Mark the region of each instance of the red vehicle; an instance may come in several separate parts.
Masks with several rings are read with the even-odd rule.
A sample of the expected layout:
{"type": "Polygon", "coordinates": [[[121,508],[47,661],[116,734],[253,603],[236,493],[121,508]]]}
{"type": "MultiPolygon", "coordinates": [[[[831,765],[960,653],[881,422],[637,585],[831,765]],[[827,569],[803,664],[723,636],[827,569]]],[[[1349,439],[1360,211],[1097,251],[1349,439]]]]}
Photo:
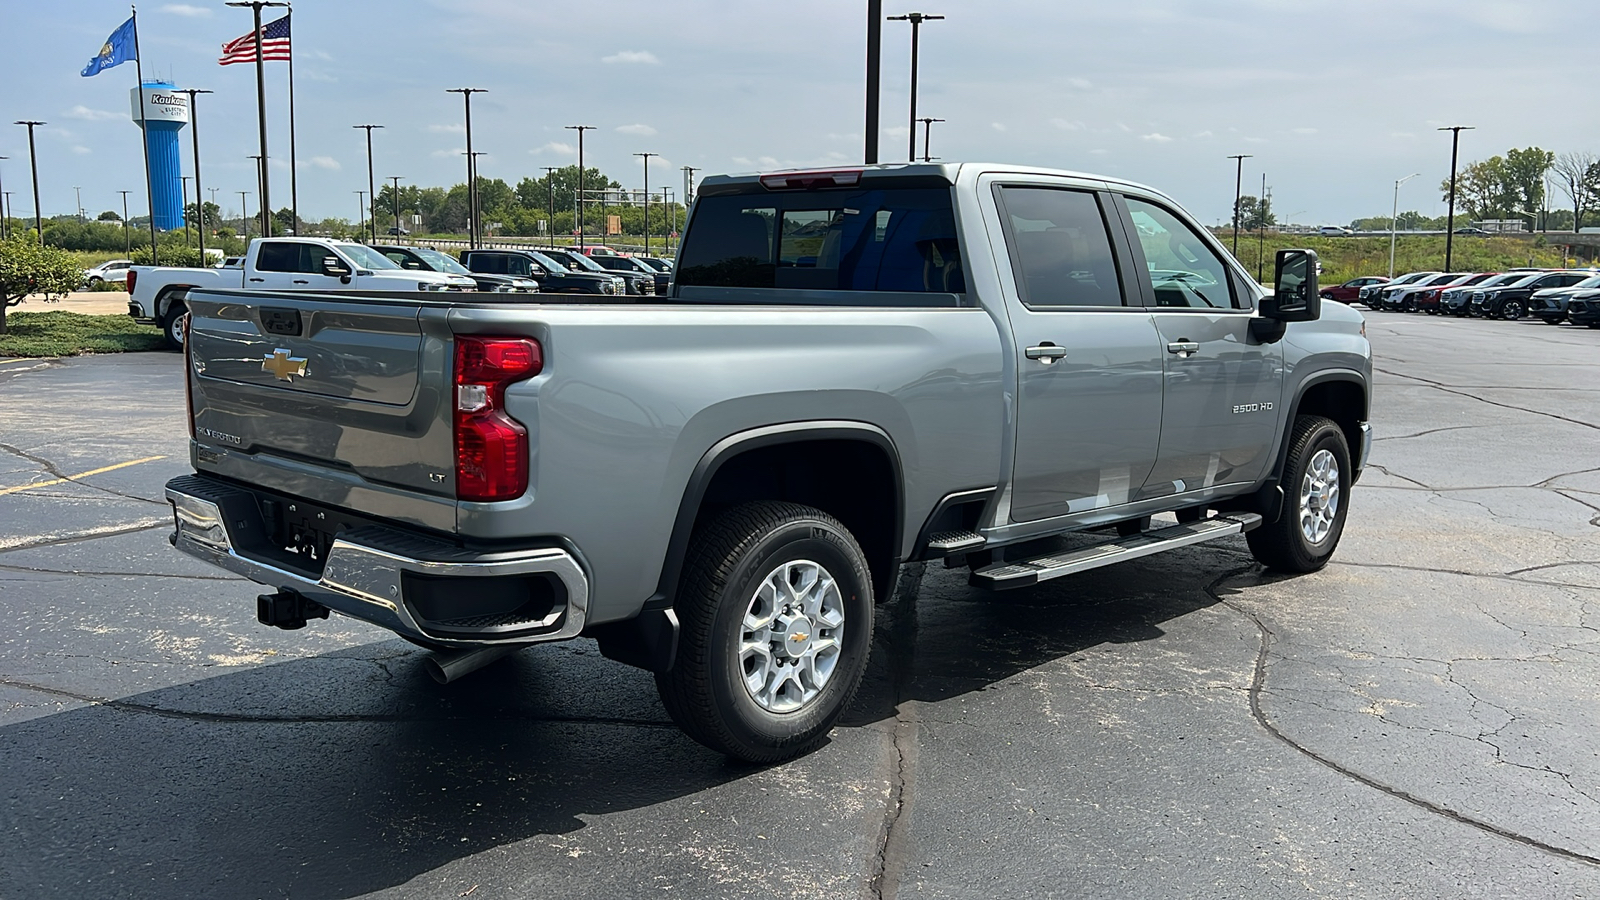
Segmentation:
{"type": "Polygon", "coordinates": [[[1369,286],[1387,283],[1390,279],[1380,276],[1363,276],[1335,286],[1325,287],[1318,292],[1323,299],[1335,300],[1349,304],[1358,301],[1360,289],[1369,286]]]}
{"type": "Polygon", "coordinates": [[[1500,274],[1491,272],[1473,274],[1450,282],[1444,285],[1416,290],[1410,294],[1408,298],[1414,311],[1425,312],[1430,315],[1440,314],[1443,310],[1443,295],[1446,290],[1474,286],[1500,274]]]}

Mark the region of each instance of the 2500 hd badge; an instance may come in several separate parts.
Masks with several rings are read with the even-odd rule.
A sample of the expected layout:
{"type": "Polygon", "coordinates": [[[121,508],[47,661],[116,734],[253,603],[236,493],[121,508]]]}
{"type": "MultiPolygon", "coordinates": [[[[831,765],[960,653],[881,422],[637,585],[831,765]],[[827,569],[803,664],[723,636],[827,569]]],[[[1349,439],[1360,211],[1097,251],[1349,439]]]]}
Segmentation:
{"type": "Polygon", "coordinates": [[[1232,407],[1233,414],[1251,413],[1258,412],[1271,412],[1274,408],[1274,404],[1270,402],[1264,402],[1262,403],[1255,403],[1236,405],[1232,407]]]}

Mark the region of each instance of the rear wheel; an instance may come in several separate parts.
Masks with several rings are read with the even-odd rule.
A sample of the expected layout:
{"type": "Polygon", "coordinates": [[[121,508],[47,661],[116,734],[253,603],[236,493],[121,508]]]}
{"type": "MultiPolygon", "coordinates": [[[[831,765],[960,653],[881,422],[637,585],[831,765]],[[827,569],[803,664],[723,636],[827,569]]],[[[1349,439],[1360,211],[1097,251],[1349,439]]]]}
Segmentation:
{"type": "Polygon", "coordinates": [[[1349,451],[1343,431],[1332,420],[1317,416],[1296,417],[1282,483],[1288,495],[1286,505],[1276,522],[1265,524],[1246,535],[1253,556],[1269,569],[1295,573],[1314,572],[1326,565],[1336,549],[1346,517],[1351,468],[1349,451]]]}
{"type": "Polygon", "coordinates": [[[169,304],[168,309],[162,320],[162,327],[167,347],[173,350],[183,350],[185,331],[187,320],[185,316],[187,312],[185,303],[179,300],[174,300],[169,304]]]}
{"type": "Polygon", "coordinates": [[[787,502],[762,501],[734,507],[697,532],[688,551],[675,607],[681,624],[679,651],[673,669],[657,675],[658,692],[670,716],[692,739],[747,763],[774,763],[817,748],[856,691],[865,670],[872,640],[874,607],[870,575],[865,556],[853,536],[838,520],[816,509],[787,502]]]}

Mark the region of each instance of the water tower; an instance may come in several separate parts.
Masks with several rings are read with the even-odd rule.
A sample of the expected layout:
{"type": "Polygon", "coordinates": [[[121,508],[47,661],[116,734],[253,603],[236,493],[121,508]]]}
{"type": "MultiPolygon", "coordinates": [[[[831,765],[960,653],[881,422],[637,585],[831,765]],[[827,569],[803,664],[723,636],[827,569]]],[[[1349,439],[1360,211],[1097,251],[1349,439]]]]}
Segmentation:
{"type": "Polygon", "coordinates": [[[183,228],[184,222],[182,172],[179,133],[189,121],[188,97],[175,90],[175,86],[167,82],[147,81],[143,83],[144,101],[142,118],[139,89],[130,90],[131,112],[134,123],[142,127],[148,150],[152,194],[151,203],[155,228],[165,231],[183,228]]]}

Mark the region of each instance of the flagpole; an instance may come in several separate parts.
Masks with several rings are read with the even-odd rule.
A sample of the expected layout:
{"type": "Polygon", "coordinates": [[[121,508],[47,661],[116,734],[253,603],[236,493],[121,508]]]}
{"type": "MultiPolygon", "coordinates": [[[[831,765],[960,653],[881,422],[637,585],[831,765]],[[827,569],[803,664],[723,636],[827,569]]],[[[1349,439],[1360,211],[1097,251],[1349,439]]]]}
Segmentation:
{"type": "Polygon", "coordinates": [[[255,57],[257,80],[259,150],[261,162],[258,180],[262,233],[263,237],[270,237],[270,208],[267,141],[261,15],[262,7],[288,5],[270,0],[230,0],[225,5],[237,7],[248,6],[253,10],[255,57]]]}
{"type": "Polygon", "coordinates": [[[289,44],[288,79],[289,116],[291,167],[291,206],[293,230],[297,235],[299,223],[297,199],[297,169],[295,135],[295,115],[292,36],[292,4],[290,4],[285,17],[289,22],[290,39],[289,44]]]}
{"type": "Polygon", "coordinates": [[[151,174],[148,141],[148,123],[145,107],[145,94],[142,76],[142,56],[139,46],[136,6],[130,5],[132,15],[137,85],[140,107],[140,116],[141,138],[147,187],[147,200],[150,218],[149,224],[152,250],[151,259],[152,266],[158,266],[157,232],[154,217],[153,192],[153,179],[151,174]]]}

